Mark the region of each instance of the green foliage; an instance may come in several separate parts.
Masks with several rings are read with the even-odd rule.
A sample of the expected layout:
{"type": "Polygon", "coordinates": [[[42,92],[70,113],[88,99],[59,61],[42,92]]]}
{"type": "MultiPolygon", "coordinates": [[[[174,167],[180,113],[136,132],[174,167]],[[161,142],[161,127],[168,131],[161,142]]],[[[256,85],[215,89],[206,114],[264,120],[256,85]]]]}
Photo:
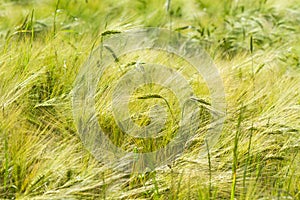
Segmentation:
{"type": "MultiPolygon", "coordinates": [[[[198,0],[191,1],[175,0],[169,1],[147,0],[98,0],[94,1],[74,0],[51,1],[47,0],[2,0],[0,6],[0,199],[132,199],[136,198],[161,199],[300,199],[300,165],[299,142],[300,120],[299,116],[300,104],[300,36],[300,6],[299,1],[259,0],[224,1],[198,0]],[[220,140],[214,148],[206,146],[208,151],[206,155],[199,156],[199,148],[206,144],[203,135],[209,127],[211,106],[207,87],[199,77],[190,77],[190,82],[198,98],[193,99],[201,109],[201,127],[189,144],[189,148],[173,163],[149,173],[139,174],[126,174],[114,169],[105,168],[83,147],[73,121],[71,101],[73,83],[80,67],[93,49],[101,42],[101,38],[110,36],[131,28],[150,26],[168,28],[175,30],[196,41],[210,53],[219,69],[224,82],[227,101],[227,116],[220,140]]],[[[176,103],[171,93],[162,89],[145,86],[136,93],[131,105],[132,110],[138,114],[133,117],[136,123],[142,125],[150,123],[146,110],[153,104],[167,105],[168,110],[168,127],[164,130],[167,136],[157,143],[150,140],[141,140],[128,137],[118,128],[109,111],[108,98],[97,103],[99,114],[99,123],[112,140],[128,151],[141,152],[154,149],[170,141],[178,129],[176,103]]],[[[98,88],[98,96],[109,94],[109,86],[122,72],[119,68],[130,69],[137,65],[129,54],[127,58],[118,60],[121,65],[112,67],[107,77],[98,88]]],[[[152,54],[147,54],[150,60],[154,58],[160,61],[165,59],[152,54]]],[[[181,71],[189,78],[190,71],[181,71]]]]}

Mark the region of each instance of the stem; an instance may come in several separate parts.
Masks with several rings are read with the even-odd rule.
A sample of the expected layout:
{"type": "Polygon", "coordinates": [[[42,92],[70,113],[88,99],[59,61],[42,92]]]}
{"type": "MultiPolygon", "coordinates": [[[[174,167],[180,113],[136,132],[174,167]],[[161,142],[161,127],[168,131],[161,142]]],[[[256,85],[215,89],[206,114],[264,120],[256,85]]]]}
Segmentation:
{"type": "Polygon", "coordinates": [[[55,38],[56,32],[56,22],[57,12],[60,2],[60,0],[57,0],[56,6],[54,14],[53,29],[53,35],[55,38]]]}
{"type": "Polygon", "coordinates": [[[250,159],[251,147],[252,140],[253,130],[253,123],[252,125],[252,129],[251,127],[249,142],[247,152],[247,159],[245,165],[243,179],[243,191],[244,189],[243,194],[247,193],[246,192],[246,182],[247,170],[250,159]]]}
{"type": "Polygon", "coordinates": [[[232,174],[233,174],[232,177],[233,180],[231,190],[231,198],[229,199],[233,200],[235,199],[236,183],[237,164],[238,160],[238,143],[240,132],[242,118],[243,106],[240,110],[240,112],[238,120],[237,128],[234,141],[233,157],[232,174]]]}
{"type": "Polygon", "coordinates": [[[213,198],[212,197],[212,172],[211,168],[212,170],[211,163],[211,158],[210,154],[209,147],[207,140],[207,139],[205,140],[207,151],[208,160],[209,168],[209,199],[213,198]]]}

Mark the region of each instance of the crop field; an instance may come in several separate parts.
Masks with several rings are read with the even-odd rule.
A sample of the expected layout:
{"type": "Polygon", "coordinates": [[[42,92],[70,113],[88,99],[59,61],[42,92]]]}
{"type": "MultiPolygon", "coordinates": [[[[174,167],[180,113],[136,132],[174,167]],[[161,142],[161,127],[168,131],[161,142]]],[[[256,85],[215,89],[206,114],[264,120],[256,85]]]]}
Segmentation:
{"type": "Polygon", "coordinates": [[[192,199],[264,199],[300,199],[300,0],[69,0],[0,0],[0,199],[192,199]]]}

